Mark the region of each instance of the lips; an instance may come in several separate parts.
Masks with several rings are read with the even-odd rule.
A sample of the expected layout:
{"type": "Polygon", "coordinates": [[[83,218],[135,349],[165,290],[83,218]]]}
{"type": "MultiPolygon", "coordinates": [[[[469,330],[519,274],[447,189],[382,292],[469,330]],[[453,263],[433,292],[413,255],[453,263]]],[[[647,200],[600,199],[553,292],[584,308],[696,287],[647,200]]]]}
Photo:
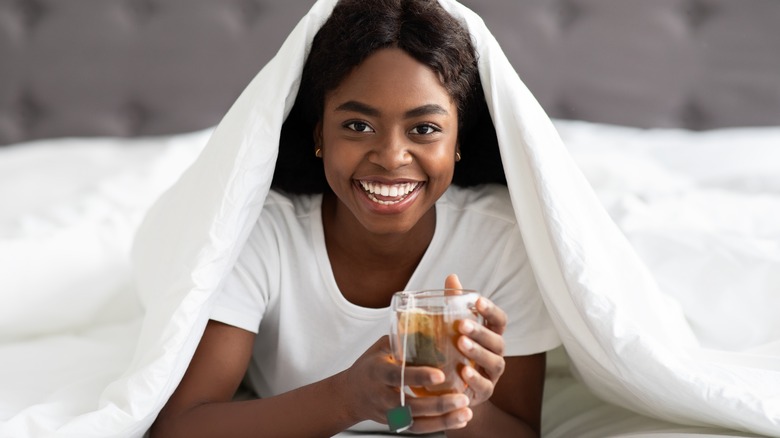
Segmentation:
{"type": "Polygon", "coordinates": [[[359,185],[370,200],[378,204],[385,205],[391,205],[399,203],[405,199],[422,185],[420,181],[414,182],[407,182],[392,184],[388,184],[375,181],[368,181],[358,180],[359,185]]]}

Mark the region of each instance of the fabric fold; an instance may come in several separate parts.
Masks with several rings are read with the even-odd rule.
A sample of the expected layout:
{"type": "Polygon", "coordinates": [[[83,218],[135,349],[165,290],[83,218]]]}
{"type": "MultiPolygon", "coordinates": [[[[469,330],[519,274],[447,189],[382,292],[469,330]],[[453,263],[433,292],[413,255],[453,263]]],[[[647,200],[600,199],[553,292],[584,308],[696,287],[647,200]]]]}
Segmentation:
{"type": "MultiPolygon", "coordinates": [[[[749,370],[720,360],[717,356],[696,353],[701,350],[677,303],[664,294],[605,211],[566,150],[549,118],[517,75],[488,29],[477,15],[453,0],[441,0],[442,5],[470,29],[476,44],[483,87],[496,132],[513,205],[543,297],[579,377],[600,397],[646,415],[684,424],[705,424],[776,435],[780,428],[780,371],[758,367],[749,370]]],[[[182,377],[205,326],[213,300],[259,213],[270,187],[281,126],[294,101],[303,64],[313,36],[332,10],[336,0],[319,0],[296,27],[273,60],[251,82],[220,123],[200,157],[150,211],[137,236],[133,253],[139,292],[147,312],[133,363],[126,374],[106,390],[101,404],[121,406],[138,421],[128,426],[132,434],[141,434],[149,426],[182,377]]]]}

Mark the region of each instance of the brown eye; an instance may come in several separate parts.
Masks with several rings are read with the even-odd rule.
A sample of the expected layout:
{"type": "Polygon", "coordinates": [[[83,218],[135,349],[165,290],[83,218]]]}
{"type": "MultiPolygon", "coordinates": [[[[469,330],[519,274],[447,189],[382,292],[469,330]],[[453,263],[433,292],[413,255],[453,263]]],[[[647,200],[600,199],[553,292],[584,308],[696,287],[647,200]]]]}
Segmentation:
{"type": "Polygon", "coordinates": [[[371,128],[367,123],[358,121],[354,121],[346,124],[344,126],[349,129],[354,131],[363,133],[366,132],[374,132],[371,128]]]}
{"type": "Polygon", "coordinates": [[[423,135],[429,135],[434,133],[440,131],[439,129],[432,125],[428,124],[423,124],[417,126],[412,129],[412,133],[414,134],[423,135]]]}

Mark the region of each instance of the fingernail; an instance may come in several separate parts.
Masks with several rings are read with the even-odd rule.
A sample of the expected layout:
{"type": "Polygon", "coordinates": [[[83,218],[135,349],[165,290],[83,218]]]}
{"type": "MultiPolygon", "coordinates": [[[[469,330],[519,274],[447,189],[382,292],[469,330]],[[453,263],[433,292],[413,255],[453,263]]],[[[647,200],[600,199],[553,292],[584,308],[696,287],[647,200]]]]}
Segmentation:
{"type": "Polygon", "coordinates": [[[465,337],[463,337],[461,341],[461,343],[462,345],[465,350],[469,350],[473,349],[474,345],[473,342],[469,339],[465,337]]]}
{"type": "Polygon", "coordinates": [[[444,382],[445,380],[445,376],[441,373],[434,373],[431,378],[432,383],[435,384],[439,384],[444,382]]]}
{"type": "Polygon", "coordinates": [[[455,402],[455,408],[457,409],[462,408],[468,406],[469,402],[469,398],[467,396],[463,395],[458,397],[457,398],[455,402]]]}
{"type": "Polygon", "coordinates": [[[470,333],[474,330],[474,326],[472,322],[467,320],[463,320],[460,325],[461,333],[465,334],[469,334],[470,333]]]}
{"type": "Polygon", "coordinates": [[[457,417],[459,422],[464,423],[465,423],[470,420],[471,415],[470,414],[470,410],[467,410],[467,411],[459,413],[457,417]]]}
{"type": "Polygon", "coordinates": [[[469,379],[474,376],[475,372],[473,368],[467,366],[467,367],[464,368],[464,373],[466,378],[469,379]]]}

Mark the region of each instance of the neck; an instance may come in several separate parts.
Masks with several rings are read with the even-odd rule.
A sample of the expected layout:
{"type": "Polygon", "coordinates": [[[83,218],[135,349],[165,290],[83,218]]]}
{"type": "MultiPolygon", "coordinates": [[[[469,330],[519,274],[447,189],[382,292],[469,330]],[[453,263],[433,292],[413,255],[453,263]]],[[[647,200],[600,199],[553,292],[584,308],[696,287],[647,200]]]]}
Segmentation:
{"type": "Polygon", "coordinates": [[[401,290],[405,287],[431,242],[435,230],[436,214],[434,207],[424,215],[413,228],[403,233],[385,234],[376,234],[368,231],[347,211],[339,211],[338,201],[334,194],[325,194],[323,199],[322,216],[326,247],[336,281],[343,295],[352,303],[369,307],[386,307],[393,292],[401,290]]]}
{"type": "Polygon", "coordinates": [[[354,217],[350,212],[343,208],[339,208],[337,198],[331,193],[326,193],[323,198],[322,218],[326,244],[329,248],[333,247],[350,255],[357,261],[367,261],[379,264],[387,264],[390,259],[395,263],[414,260],[419,261],[429,245],[435,231],[436,213],[434,208],[424,215],[414,227],[403,233],[375,234],[364,228],[354,217]]]}

